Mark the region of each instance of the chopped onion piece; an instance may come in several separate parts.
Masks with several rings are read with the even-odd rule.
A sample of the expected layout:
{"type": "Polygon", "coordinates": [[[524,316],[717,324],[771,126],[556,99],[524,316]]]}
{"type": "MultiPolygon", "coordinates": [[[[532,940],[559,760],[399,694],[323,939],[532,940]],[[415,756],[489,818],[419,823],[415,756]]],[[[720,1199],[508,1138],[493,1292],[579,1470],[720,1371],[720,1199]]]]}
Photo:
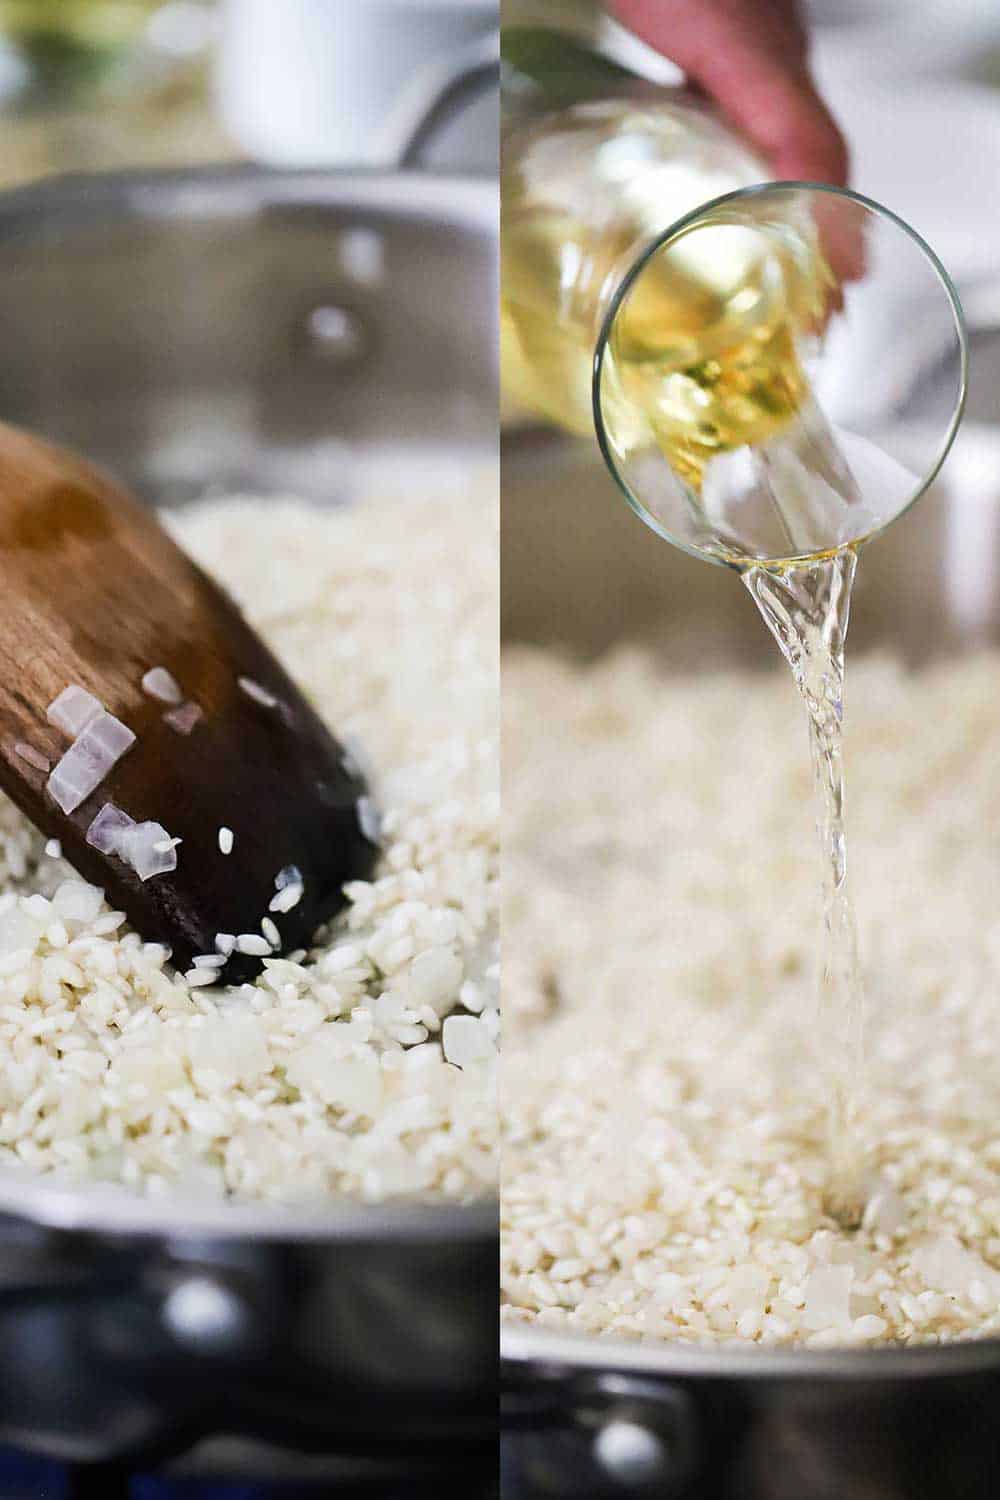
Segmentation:
{"type": "Polygon", "coordinates": [[[19,741],[13,745],[14,754],[39,770],[47,772],[51,769],[51,762],[44,754],[24,742],[19,741]]]}
{"type": "Polygon", "coordinates": [[[198,704],[190,700],[163,714],[163,721],[176,732],[183,735],[188,735],[203,716],[202,710],[198,704]]]}
{"type": "Polygon", "coordinates": [[[44,853],[48,857],[57,859],[62,857],[62,848],[60,840],[56,839],[49,839],[46,844],[44,853]]]}
{"type": "Polygon", "coordinates": [[[215,946],[219,953],[226,957],[232,954],[236,945],[236,937],[232,934],[219,932],[215,936],[215,946]]]}
{"type": "Polygon", "coordinates": [[[271,953],[271,946],[265,938],[258,934],[247,933],[236,936],[236,948],[240,953],[257,956],[265,956],[271,953]]]}
{"type": "Polygon", "coordinates": [[[124,835],[136,826],[134,820],[113,803],[107,802],[101,809],[88,828],[85,841],[101,853],[121,855],[121,844],[124,835]]]}
{"type": "Polygon", "coordinates": [[[183,693],[175,679],[165,668],[158,666],[147,671],[141,681],[142,688],[148,695],[169,704],[180,704],[183,698],[183,693]]]}
{"type": "Polygon", "coordinates": [[[246,695],[266,708],[273,708],[277,706],[279,700],[260,684],[249,677],[240,676],[237,684],[246,695]]]}
{"type": "Polygon", "coordinates": [[[84,732],[74,743],[74,747],[85,745],[97,754],[110,756],[112,765],[135,743],[136,736],[129,727],[106,711],[103,711],[92,720],[84,732]]]}
{"type": "Polygon", "coordinates": [[[280,870],[274,880],[275,888],[279,891],[292,884],[303,884],[303,877],[298,867],[294,865],[287,865],[280,870]]]}
{"type": "Polygon", "coordinates": [[[232,830],[225,826],[221,826],[218,831],[218,845],[221,852],[225,855],[229,855],[233,849],[234,843],[234,835],[232,830]]]}
{"type": "Polygon", "coordinates": [[[292,910],[300,901],[304,892],[303,883],[297,882],[286,886],[276,893],[269,904],[269,911],[273,913],[286,913],[292,910]]]}
{"type": "Polygon", "coordinates": [[[101,709],[62,757],[48,778],[47,789],[63,812],[69,814],[82,804],[101,783],[120,758],[136,742],[134,733],[112,715],[101,709]]]}
{"type": "Polygon", "coordinates": [[[136,825],[123,839],[122,852],[124,858],[143,882],[153,877],[174,870],[177,865],[177,854],[167,830],[157,822],[148,821],[136,825]],[[156,847],[165,843],[170,846],[165,849],[156,847]]]}
{"type": "Polygon", "coordinates": [[[261,931],[273,949],[278,949],[281,945],[281,938],[280,933],[274,922],[268,917],[264,917],[261,923],[261,931]]]}
{"type": "Polygon", "coordinates": [[[47,716],[50,722],[74,739],[103,711],[103,706],[97,698],[78,685],[70,684],[48,705],[47,716]]]}

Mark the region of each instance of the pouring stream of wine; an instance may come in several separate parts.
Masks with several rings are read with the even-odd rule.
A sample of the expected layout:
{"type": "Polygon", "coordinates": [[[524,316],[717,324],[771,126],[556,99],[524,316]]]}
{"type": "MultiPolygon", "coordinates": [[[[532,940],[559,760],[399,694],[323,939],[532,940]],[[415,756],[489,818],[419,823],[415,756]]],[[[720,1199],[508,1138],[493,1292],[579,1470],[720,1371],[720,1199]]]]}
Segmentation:
{"type": "Polygon", "coordinates": [[[857,553],[848,547],[830,557],[780,569],[756,566],[745,569],[742,578],[788,663],[808,712],[823,867],[823,920],[818,989],[817,1052],[827,1085],[830,1173],[826,1207],[842,1224],[855,1226],[860,1220],[862,1163],[855,1122],[864,1054],[864,996],[859,964],[855,916],[849,890],[844,814],[844,779],[842,753],[844,655],[857,553]]]}

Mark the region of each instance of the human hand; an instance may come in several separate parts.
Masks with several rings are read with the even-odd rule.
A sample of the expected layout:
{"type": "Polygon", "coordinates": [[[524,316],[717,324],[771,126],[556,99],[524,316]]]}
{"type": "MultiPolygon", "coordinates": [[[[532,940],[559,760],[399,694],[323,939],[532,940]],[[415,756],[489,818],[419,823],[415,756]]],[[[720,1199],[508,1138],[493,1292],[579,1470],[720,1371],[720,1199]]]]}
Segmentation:
{"type": "Polygon", "coordinates": [[[848,151],[839,129],[816,90],[808,68],[807,37],[796,0],[609,0],[609,7],[623,24],[680,67],[692,82],[703,90],[766,159],[776,178],[825,182],[844,187],[848,176],[848,151]]]}

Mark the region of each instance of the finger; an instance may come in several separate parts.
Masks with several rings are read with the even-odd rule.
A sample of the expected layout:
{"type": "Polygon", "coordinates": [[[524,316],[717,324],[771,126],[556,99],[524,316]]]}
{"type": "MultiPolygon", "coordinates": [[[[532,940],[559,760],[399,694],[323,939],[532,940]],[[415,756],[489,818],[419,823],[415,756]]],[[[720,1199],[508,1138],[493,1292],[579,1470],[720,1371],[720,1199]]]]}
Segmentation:
{"type": "Polygon", "coordinates": [[[867,212],[854,200],[825,195],[816,195],[812,211],[826,260],[838,286],[834,290],[829,300],[835,311],[842,305],[842,294],[839,289],[840,282],[862,280],[866,269],[865,233],[868,226],[867,212]]]}
{"type": "Polygon", "coordinates": [[[722,111],[766,158],[776,176],[846,184],[848,172],[847,149],[838,128],[813,87],[805,65],[805,38],[794,7],[784,4],[761,4],[759,0],[614,0],[619,19],[675,63],[716,101],[722,111]]]}
{"type": "MultiPolygon", "coordinates": [[[[849,173],[848,153],[843,137],[811,81],[806,64],[806,36],[793,0],[637,0],[614,0],[619,19],[677,64],[710,98],[766,159],[775,178],[846,185],[849,173]]],[[[820,200],[815,215],[830,266],[838,282],[859,279],[864,274],[865,260],[861,221],[833,199],[829,205],[820,200]]]]}

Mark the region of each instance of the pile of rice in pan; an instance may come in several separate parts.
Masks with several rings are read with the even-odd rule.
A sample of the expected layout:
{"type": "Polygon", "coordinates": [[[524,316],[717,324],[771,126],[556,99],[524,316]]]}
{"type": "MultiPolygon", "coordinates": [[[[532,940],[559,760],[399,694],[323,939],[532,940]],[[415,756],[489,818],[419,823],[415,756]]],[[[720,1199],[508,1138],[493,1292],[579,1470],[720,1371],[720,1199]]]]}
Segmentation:
{"type": "Polygon", "coordinates": [[[814,1047],[820,876],[804,715],[789,675],[668,677],[651,651],[631,646],[588,666],[525,647],[504,656],[504,862],[505,1026],[503,1183],[505,1316],[551,1328],[650,1340],[870,1345],[948,1340],[1000,1331],[1000,930],[995,909],[1000,852],[1000,655],[989,653],[911,673],[887,657],[850,662],[846,729],[850,855],[869,1006],[867,1073],[858,1096],[866,1210],[861,1228],[848,1233],[823,1212],[828,1169],[826,1097],[814,1047]]]}
{"type": "MultiPolygon", "coordinates": [[[[498,798],[497,513],[495,472],[458,465],[416,486],[405,475],[373,477],[351,505],[327,509],[289,499],[234,497],[193,505],[170,520],[180,542],[228,589],[331,726],[363,761],[381,817],[382,851],[371,880],[349,886],[347,908],[297,961],[267,957],[257,981],[237,987],[190,982],[172,969],[164,948],[143,941],[94,887],[84,884],[6,799],[0,802],[0,1164],[56,1173],[71,1181],[107,1180],[150,1195],[181,1191],[275,1200],[323,1198],[469,1200],[493,1191],[496,1175],[494,1076],[498,993],[498,798]]],[[[239,828],[228,859],[239,858],[239,828]]]]}

